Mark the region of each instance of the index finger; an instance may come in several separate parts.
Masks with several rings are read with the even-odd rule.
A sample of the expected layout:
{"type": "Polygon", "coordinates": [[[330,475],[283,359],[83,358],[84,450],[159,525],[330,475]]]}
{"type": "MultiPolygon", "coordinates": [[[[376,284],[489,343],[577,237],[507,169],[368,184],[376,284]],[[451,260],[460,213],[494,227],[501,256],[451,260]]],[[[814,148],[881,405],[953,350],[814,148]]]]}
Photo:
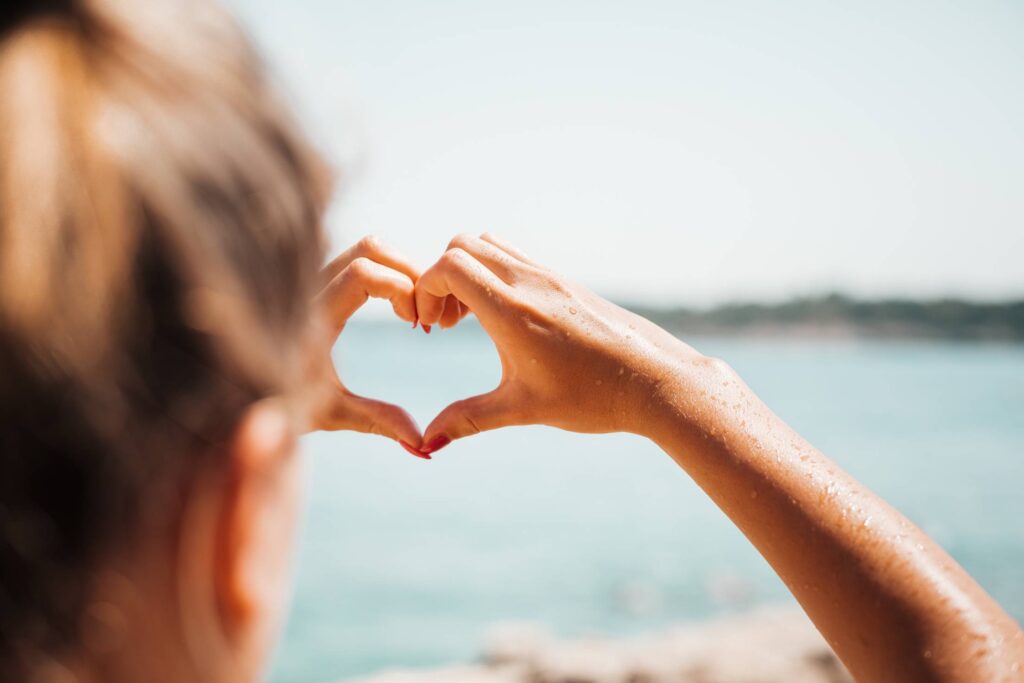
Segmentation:
{"type": "Polygon", "coordinates": [[[327,265],[321,271],[320,277],[321,287],[327,287],[333,279],[358,258],[365,258],[407,275],[414,283],[420,277],[421,271],[403,255],[379,238],[373,235],[364,237],[336,257],[327,265]]]}
{"type": "Polygon", "coordinates": [[[360,257],[354,260],[331,281],[321,292],[316,299],[324,305],[333,334],[339,334],[348,320],[370,297],[390,300],[397,317],[412,323],[417,319],[414,298],[414,283],[407,276],[364,257],[360,257]]]}
{"type": "Polygon", "coordinates": [[[460,248],[453,248],[446,251],[438,261],[420,276],[415,289],[416,308],[421,323],[431,325],[438,322],[443,312],[445,297],[452,295],[469,306],[484,325],[500,314],[501,302],[511,298],[511,287],[472,255],[460,248]]]}

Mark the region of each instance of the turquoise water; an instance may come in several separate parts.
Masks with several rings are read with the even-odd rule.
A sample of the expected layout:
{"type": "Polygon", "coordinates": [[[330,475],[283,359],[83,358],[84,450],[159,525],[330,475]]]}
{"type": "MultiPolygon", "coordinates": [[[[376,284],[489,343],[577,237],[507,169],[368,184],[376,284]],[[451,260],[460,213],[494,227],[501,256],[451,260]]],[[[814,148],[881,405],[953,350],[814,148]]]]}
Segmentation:
{"type": "MultiPolygon", "coordinates": [[[[541,621],[560,635],[641,633],[674,622],[790,599],[782,584],[728,521],[662,452],[639,438],[624,435],[580,436],[543,428],[519,428],[485,434],[450,446],[431,462],[416,460],[389,441],[355,434],[318,434],[307,438],[308,506],[300,548],[294,605],[272,677],[274,683],[324,683],[395,666],[427,666],[474,659],[489,624],[503,620],[541,621]]],[[[947,548],[1020,621],[1024,613],[1024,348],[986,345],[690,339],[699,350],[725,358],[777,412],[835,460],[899,508],[947,548]]],[[[475,323],[426,336],[395,323],[352,323],[337,350],[337,363],[352,388],[406,405],[423,425],[448,401],[493,387],[500,373],[492,345],[475,323]]]]}

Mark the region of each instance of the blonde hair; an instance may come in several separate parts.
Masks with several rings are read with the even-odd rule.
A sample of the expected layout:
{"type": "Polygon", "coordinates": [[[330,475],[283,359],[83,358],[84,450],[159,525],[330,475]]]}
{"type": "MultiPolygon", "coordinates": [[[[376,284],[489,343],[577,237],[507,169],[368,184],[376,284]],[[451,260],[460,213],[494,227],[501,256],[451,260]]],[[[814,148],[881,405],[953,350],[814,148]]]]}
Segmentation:
{"type": "Polygon", "coordinates": [[[310,321],[309,305],[322,257],[320,218],[328,193],[328,173],[281,103],[249,41],[220,7],[206,1],[80,0],[8,3],[0,13],[0,679],[29,651],[65,646],[74,639],[85,574],[102,555],[131,535],[130,523],[148,486],[179,471],[224,436],[245,407],[262,396],[293,391],[301,380],[303,359],[299,341],[310,321]]]}

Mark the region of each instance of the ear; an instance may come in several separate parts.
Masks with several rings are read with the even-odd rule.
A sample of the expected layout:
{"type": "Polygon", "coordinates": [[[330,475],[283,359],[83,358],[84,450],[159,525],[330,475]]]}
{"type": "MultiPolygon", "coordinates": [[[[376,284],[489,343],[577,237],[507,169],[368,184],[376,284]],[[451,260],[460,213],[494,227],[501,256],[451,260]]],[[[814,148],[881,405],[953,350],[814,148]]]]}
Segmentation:
{"type": "Polygon", "coordinates": [[[217,514],[215,548],[215,590],[224,632],[235,647],[269,648],[287,592],[292,545],[298,500],[298,466],[296,454],[296,432],[283,406],[266,399],[250,407],[239,423],[228,448],[226,477],[217,514]]]}

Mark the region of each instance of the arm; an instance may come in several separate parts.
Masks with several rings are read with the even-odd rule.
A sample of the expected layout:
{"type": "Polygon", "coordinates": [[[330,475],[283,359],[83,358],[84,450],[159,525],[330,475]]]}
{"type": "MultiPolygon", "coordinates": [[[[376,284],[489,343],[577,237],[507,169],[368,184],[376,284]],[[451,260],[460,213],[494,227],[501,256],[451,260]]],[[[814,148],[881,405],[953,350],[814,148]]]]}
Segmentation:
{"type": "Polygon", "coordinates": [[[443,257],[419,279],[415,291],[420,320],[430,323],[440,317],[445,296],[453,295],[469,306],[494,340],[503,366],[503,380],[493,392],[451,404],[426,430],[424,443],[433,444],[508,425],[540,423],[582,432],[630,431],[651,438],[675,459],[745,534],[777,572],[857,680],[1017,681],[1024,678],[1024,636],[1017,625],[950,557],[913,524],[822,455],[770,411],[725,363],[705,357],[651,323],[557,277],[499,239],[458,236],[443,257]]]}

